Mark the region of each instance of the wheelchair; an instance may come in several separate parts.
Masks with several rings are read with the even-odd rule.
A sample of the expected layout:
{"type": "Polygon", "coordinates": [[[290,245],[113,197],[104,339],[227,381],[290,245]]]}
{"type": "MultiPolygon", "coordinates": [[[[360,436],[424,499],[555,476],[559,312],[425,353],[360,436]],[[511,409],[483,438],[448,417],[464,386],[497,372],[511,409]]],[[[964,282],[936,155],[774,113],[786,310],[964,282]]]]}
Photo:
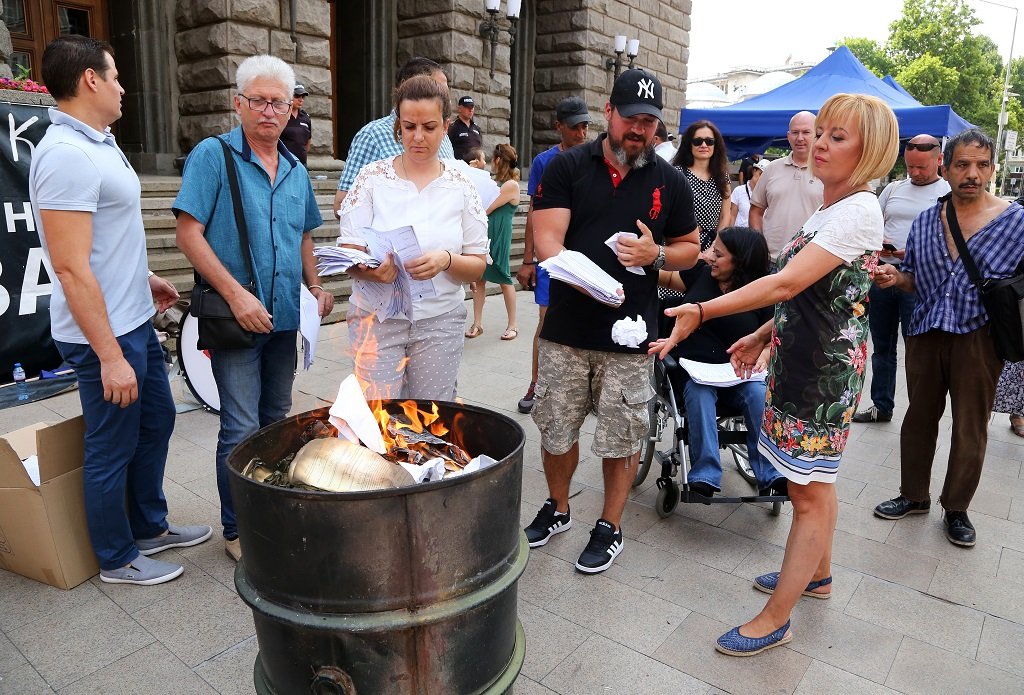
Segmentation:
{"type": "MultiPolygon", "coordinates": [[[[655,459],[660,466],[660,474],[657,480],[658,491],[655,509],[660,518],[670,517],[679,502],[709,504],[736,503],[771,503],[770,513],[774,516],[780,515],[782,503],[790,499],[785,495],[756,495],[732,497],[717,495],[710,498],[691,490],[687,478],[690,466],[688,456],[689,429],[686,416],[678,404],[682,403],[682,394],[676,395],[673,381],[681,384],[685,371],[674,358],[668,356],[664,359],[655,359],[654,384],[656,395],[648,404],[650,423],[649,432],[641,448],[639,465],[632,486],[637,488],[646,480],[655,459]],[[672,448],[665,451],[657,450],[668,427],[672,432],[672,448]]],[[[720,405],[717,413],[719,447],[729,450],[737,471],[746,482],[757,489],[757,480],[749,463],[746,444],[747,434],[743,418],[738,412],[725,412],[720,405]]]]}

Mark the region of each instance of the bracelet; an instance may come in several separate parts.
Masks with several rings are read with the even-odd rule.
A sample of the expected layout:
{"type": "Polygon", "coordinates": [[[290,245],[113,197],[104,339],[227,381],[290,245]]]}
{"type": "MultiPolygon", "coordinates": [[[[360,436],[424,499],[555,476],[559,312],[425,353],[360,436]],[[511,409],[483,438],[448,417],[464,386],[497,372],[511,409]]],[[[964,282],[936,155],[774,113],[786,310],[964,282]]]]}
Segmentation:
{"type": "Polygon", "coordinates": [[[449,260],[448,265],[444,268],[442,272],[447,271],[451,266],[453,259],[451,252],[446,250],[446,252],[449,256],[449,260]]]}
{"type": "Polygon", "coordinates": [[[522,265],[536,265],[537,263],[537,261],[525,261],[525,259],[522,263],[522,265]]]}
{"type": "Polygon", "coordinates": [[[309,290],[318,289],[324,292],[324,288],[320,285],[308,285],[307,288],[309,290]]]}
{"type": "Polygon", "coordinates": [[[703,324],[704,320],[704,311],[702,305],[698,302],[694,302],[699,311],[699,319],[698,328],[703,324]]]}

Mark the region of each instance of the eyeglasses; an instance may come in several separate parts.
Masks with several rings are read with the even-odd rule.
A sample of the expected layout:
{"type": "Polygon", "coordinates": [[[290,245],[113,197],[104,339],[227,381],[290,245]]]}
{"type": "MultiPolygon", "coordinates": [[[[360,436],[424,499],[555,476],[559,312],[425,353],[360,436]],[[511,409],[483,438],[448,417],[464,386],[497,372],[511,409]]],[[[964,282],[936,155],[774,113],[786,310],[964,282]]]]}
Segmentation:
{"type": "Polygon", "coordinates": [[[699,147],[699,146],[704,145],[711,147],[715,146],[716,142],[714,138],[710,137],[702,138],[698,137],[691,140],[691,145],[699,147]]]}
{"type": "Polygon", "coordinates": [[[278,100],[269,101],[261,97],[248,97],[242,94],[238,94],[239,97],[246,100],[250,109],[259,112],[264,112],[269,103],[275,113],[282,115],[289,113],[293,102],[289,102],[278,100]]]}
{"type": "Polygon", "coordinates": [[[928,152],[940,146],[935,143],[907,143],[906,150],[911,151],[918,150],[916,151],[928,152]]]}

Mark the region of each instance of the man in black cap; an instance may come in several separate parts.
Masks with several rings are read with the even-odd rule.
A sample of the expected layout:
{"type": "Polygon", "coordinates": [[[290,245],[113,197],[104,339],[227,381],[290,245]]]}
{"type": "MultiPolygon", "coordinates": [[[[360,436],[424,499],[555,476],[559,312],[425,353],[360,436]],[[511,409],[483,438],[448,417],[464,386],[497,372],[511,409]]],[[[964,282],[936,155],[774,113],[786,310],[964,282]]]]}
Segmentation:
{"type": "Polygon", "coordinates": [[[531,381],[526,394],[518,403],[518,410],[523,413],[530,413],[533,407],[538,369],[538,343],[548,303],[549,289],[549,276],[545,270],[536,265],[533,235],[533,198],[540,184],[545,167],[555,156],[575,146],[586,142],[591,116],[585,100],[577,96],[568,96],[556,105],[555,128],[560,137],[559,143],[535,157],[531,163],[527,191],[531,201],[526,218],[523,262],[517,274],[521,287],[534,291],[539,313],[537,325],[533,341],[531,381]]]}
{"type": "Polygon", "coordinates": [[[285,146],[304,166],[307,162],[307,156],[311,142],[311,120],[309,114],[302,109],[305,97],[309,94],[303,84],[295,84],[290,116],[286,125],[279,138],[285,146]]]}
{"type": "Polygon", "coordinates": [[[658,271],[691,268],[700,249],[691,191],[681,173],[654,153],[654,138],[663,105],[662,86],[654,73],[632,68],[617,78],[605,110],[609,130],[594,142],[574,148],[550,161],[534,198],[534,244],[541,262],[567,249],[583,253],[624,287],[624,302],[610,308],[564,282],[551,282],[550,301],[540,340],[539,369],[533,418],[540,431],[544,469],[550,496],[526,531],[530,547],[537,547],[571,526],[568,498],[571,480],[579,461],[579,430],[591,410],[598,418],[591,451],[602,460],[605,506],[575,567],[586,574],[608,569],[624,545],[620,522],[638,461],[638,455],[649,426],[648,402],[654,394],[650,381],[654,357],[647,355],[648,343],[657,338],[658,313],[657,292],[658,271]],[[639,341],[612,335],[614,326],[628,317],[646,325],[647,335],[639,341]],[[614,251],[604,242],[621,232],[614,251]],[[627,268],[643,268],[641,275],[627,268]]]}
{"type": "Polygon", "coordinates": [[[449,125],[448,136],[452,143],[456,159],[463,160],[472,149],[482,147],[482,133],[473,118],[476,104],[471,96],[463,96],[458,100],[457,109],[457,118],[449,125]]]}

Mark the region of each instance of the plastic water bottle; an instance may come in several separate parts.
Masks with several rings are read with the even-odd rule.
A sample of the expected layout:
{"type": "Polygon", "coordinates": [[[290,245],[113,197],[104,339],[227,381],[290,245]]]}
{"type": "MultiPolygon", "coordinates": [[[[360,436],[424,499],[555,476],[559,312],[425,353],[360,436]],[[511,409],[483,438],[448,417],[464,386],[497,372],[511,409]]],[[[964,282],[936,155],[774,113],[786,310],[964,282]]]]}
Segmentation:
{"type": "Polygon", "coordinates": [[[22,363],[16,363],[13,372],[13,379],[16,386],[17,400],[21,401],[25,401],[29,400],[29,396],[28,387],[26,381],[26,374],[21,364],[22,363]]]}

